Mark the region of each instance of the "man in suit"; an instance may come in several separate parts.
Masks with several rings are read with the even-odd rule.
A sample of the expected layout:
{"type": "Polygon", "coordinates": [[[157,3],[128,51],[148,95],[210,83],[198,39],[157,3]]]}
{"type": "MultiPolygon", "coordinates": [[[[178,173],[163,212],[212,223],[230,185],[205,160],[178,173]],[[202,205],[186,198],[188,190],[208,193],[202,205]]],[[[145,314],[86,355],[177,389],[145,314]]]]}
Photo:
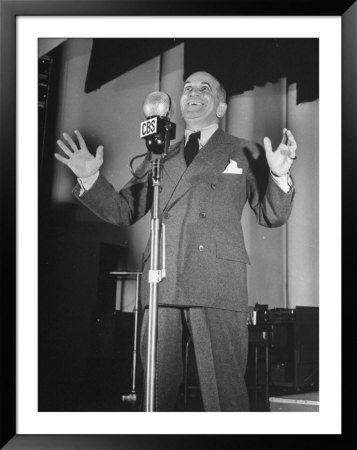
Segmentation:
{"type": "MultiPolygon", "coordinates": [[[[203,403],[205,411],[249,411],[249,401],[244,379],[248,349],[247,314],[248,308],[246,267],[250,262],[245,248],[240,216],[247,200],[261,225],[271,227],[284,225],[290,215],[294,194],[294,187],[289,172],[294,159],[297,146],[292,133],[284,128],[281,145],[273,152],[269,138],[264,138],[265,156],[269,169],[265,182],[257,178],[256,163],[257,144],[230,135],[219,129],[219,121],[224,116],[227,107],[224,89],[213,76],[205,72],[196,72],[185,80],[180,103],[182,114],[186,124],[185,138],[170,149],[164,165],[160,198],[160,215],[166,226],[166,277],[159,285],[158,332],[156,379],[156,411],[173,411],[182,377],[182,335],[184,327],[188,329],[193,341],[203,403]]],[[[76,130],[79,146],[64,132],[65,143],[59,139],[58,144],[68,158],[56,154],[57,159],[71,168],[78,178],[78,183],[74,189],[74,195],[96,214],[105,220],[118,225],[130,225],[148,213],[152,205],[152,188],[149,175],[139,178],[134,177],[117,193],[99,171],[103,158],[103,147],[98,147],[95,157],[90,154],[80,133],[76,130]]],[[[141,334],[141,355],[146,368],[147,332],[149,288],[148,277],[150,246],[150,240],[145,251],[141,298],[145,310],[141,334]]],[[[142,176],[151,169],[147,157],[136,173],[142,176]]]]}

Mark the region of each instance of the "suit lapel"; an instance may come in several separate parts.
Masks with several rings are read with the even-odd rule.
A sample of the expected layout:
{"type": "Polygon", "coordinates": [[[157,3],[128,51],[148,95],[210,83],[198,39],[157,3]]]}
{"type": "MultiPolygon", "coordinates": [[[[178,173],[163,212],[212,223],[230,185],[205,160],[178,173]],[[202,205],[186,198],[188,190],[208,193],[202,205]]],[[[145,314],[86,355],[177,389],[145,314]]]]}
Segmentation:
{"type": "Polygon", "coordinates": [[[206,144],[200,151],[187,169],[183,154],[184,140],[181,141],[177,147],[173,149],[172,156],[165,163],[164,170],[169,179],[173,189],[170,195],[163,200],[162,210],[168,209],[175,203],[190,189],[196,184],[206,178],[211,178],[214,172],[219,172],[224,167],[229,158],[230,147],[226,138],[226,134],[222,130],[217,130],[212,136],[206,144]]]}
{"type": "Polygon", "coordinates": [[[173,184],[175,187],[179,182],[181,177],[186,170],[186,163],[184,159],[183,153],[184,145],[184,138],[172,147],[169,152],[164,162],[164,166],[163,170],[165,174],[173,184]]]}

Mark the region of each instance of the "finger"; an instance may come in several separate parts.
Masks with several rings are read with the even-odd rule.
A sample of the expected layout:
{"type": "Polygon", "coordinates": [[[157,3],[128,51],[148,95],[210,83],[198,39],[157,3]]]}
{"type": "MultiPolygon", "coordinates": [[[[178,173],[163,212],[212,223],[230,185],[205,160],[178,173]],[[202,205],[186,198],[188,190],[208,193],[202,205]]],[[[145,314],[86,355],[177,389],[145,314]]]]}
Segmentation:
{"type": "Polygon", "coordinates": [[[288,140],[287,131],[288,131],[285,127],[283,130],[283,134],[281,143],[285,145],[287,144],[288,140]]]}
{"type": "Polygon", "coordinates": [[[297,149],[297,145],[294,137],[291,131],[287,130],[288,143],[287,144],[291,150],[295,151],[297,149]]]}
{"type": "Polygon", "coordinates": [[[268,137],[264,137],[264,146],[266,153],[272,153],[272,145],[270,139],[268,137]]]}
{"type": "Polygon", "coordinates": [[[296,155],[297,145],[295,140],[294,137],[290,131],[288,131],[288,141],[287,145],[288,149],[288,155],[290,159],[296,159],[296,155]]]}
{"type": "Polygon", "coordinates": [[[98,147],[96,151],[96,159],[100,161],[103,161],[103,157],[104,149],[103,145],[102,145],[98,146],[98,147]]]}
{"type": "Polygon", "coordinates": [[[66,140],[67,141],[74,152],[78,151],[78,148],[74,141],[72,139],[68,134],[64,132],[63,135],[66,140]]]}
{"type": "Polygon", "coordinates": [[[56,153],[54,155],[56,159],[63,163],[63,164],[68,165],[69,159],[67,158],[62,157],[62,156],[56,153]]]}
{"type": "Polygon", "coordinates": [[[82,148],[87,148],[86,145],[85,141],[83,137],[79,131],[80,130],[76,130],[74,131],[78,139],[78,140],[80,147],[80,148],[84,149],[82,148]]]}
{"type": "Polygon", "coordinates": [[[70,157],[73,156],[73,152],[60,140],[57,140],[57,142],[58,146],[62,149],[65,154],[70,157]]]}

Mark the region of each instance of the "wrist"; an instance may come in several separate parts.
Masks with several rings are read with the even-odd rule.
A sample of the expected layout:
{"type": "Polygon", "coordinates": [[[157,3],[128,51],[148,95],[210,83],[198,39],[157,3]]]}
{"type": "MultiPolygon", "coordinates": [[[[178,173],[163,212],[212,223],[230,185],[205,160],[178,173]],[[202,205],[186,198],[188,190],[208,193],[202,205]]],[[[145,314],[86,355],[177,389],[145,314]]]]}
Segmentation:
{"type": "Polygon", "coordinates": [[[277,178],[281,178],[284,177],[289,176],[290,172],[289,171],[281,175],[279,175],[275,173],[271,170],[270,171],[271,175],[272,175],[277,178]]]}
{"type": "Polygon", "coordinates": [[[95,173],[87,177],[78,177],[77,179],[83,191],[89,191],[94,184],[97,180],[99,176],[99,170],[95,173]]]}
{"type": "Polygon", "coordinates": [[[86,182],[86,181],[90,181],[96,177],[99,172],[99,168],[97,171],[91,174],[86,176],[82,176],[78,177],[81,181],[86,182]]]}

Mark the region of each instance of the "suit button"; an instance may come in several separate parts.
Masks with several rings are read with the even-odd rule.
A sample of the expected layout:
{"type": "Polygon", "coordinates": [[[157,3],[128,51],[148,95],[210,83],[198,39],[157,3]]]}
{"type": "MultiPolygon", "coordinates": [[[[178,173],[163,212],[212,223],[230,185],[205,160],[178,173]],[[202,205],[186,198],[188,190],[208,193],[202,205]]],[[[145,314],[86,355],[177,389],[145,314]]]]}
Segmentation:
{"type": "Polygon", "coordinates": [[[199,245],[198,249],[200,249],[198,250],[202,252],[204,250],[204,246],[203,245],[199,245]]]}
{"type": "Polygon", "coordinates": [[[212,183],[211,186],[212,189],[215,189],[216,188],[216,184],[214,183],[212,183]]]}
{"type": "Polygon", "coordinates": [[[164,219],[169,219],[170,217],[170,213],[169,212],[165,212],[164,215],[164,219]]]}
{"type": "Polygon", "coordinates": [[[162,192],[163,188],[162,186],[159,186],[159,192],[162,192]]]}
{"type": "Polygon", "coordinates": [[[206,212],[200,212],[199,215],[200,218],[206,218],[207,215],[206,212]]]}

